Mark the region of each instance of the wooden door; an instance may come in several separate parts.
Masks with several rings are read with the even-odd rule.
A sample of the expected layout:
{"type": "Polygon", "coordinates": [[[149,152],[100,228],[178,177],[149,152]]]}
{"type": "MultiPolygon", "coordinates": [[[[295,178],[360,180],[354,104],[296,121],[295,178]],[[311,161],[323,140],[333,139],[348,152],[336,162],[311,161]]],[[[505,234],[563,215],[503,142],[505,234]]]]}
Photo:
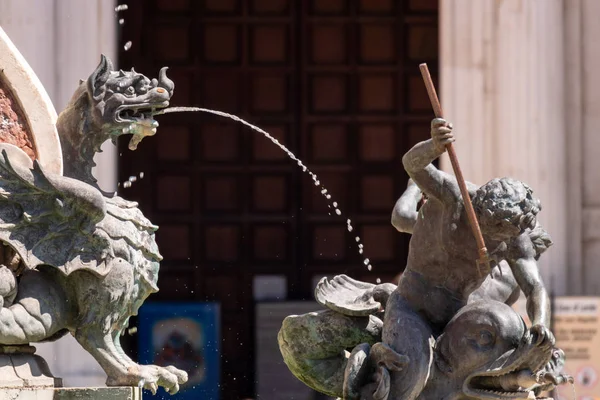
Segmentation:
{"type": "Polygon", "coordinates": [[[172,105],[202,106],[236,114],[265,129],[306,162],[342,209],[342,217],[333,212],[312,180],[288,156],[261,135],[228,120],[203,114],[173,114],[161,117],[158,136],[144,140],[135,153],[120,145],[120,179],[144,173],[130,188],[120,190],[123,196],[138,201],[145,214],[160,227],[156,237],[164,257],[156,300],[219,301],[222,307],[222,398],[235,399],[254,396],[254,338],[253,284],[262,277],[277,276],[285,282],[288,300],[310,299],[316,278],[344,272],[360,279],[389,281],[404,268],[409,237],[398,233],[389,225],[391,209],[406,185],[407,177],[401,165],[402,154],[415,143],[427,137],[431,110],[418,70],[419,62],[428,62],[435,80],[437,73],[437,0],[202,0],[129,0],[120,42],[132,41],[132,49],[120,53],[120,66],[155,76],[161,66],[169,65],[168,75],[177,83],[172,105]],[[363,239],[365,254],[373,264],[373,272],[368,272],[354,242],[357,235],[363,239]],[[355,230],[347,232],[346,219],[351,217],[355,230]]]}

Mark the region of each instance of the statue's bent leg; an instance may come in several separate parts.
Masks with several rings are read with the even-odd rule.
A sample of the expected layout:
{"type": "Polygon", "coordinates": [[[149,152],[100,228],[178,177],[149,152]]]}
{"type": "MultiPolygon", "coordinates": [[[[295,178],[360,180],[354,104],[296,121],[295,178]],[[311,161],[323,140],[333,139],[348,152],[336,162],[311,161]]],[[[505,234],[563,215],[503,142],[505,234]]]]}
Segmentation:
{"type": "Polygon", "coordinates": [[[345,371],[351,349],[362,343],[373,344],[380,340],[382,324],[381,320],[373,316],[367,317],[352,317],[343,315],[330,310],[324,310],[296,316],[289,316],[285,318],[278,336],[279,345],[284,361],[295,376],[313,389],[334,397],[342,397],[345,371]]]}
{"type": "Polygon", "coordinates": [[[17,283],[16,278],[14,274],[8,267],[4,265],[0,265],[0,307],[9,307],[12,305],[17,293],[17,283]]]}
{"type": "Polygon", "coordinates": [[[22,305],[17,303],[8,308],[4,307],[0,309],[0,344],[7,345],[25,345],[35,341],[39,341],[45,339],[47,335],[46,330],[42,323],[35,317],[30,314],[22,305]]]}
{"type": "Polygon", "coordinates": [[[120,335],[128,324],[129,317],[136,312],[138,308],[131,308],[132,301],[137,301],[136,297],[131,294],[136,281],[135,271],[126,263],[120,263],[113,266],[109,273],[101,279],[86,271],[77,271],[69,275],[71,285],[76,287],[76,296],[79,309],[77,329],[74,333],[76,339],[96,360],[107,374],[107,386],[137,386],[146,388],[154,392],[161,386],[168,392],[173,393],[179,391],[179,385],[187,381],[187,374],[174,368],[166,368],[150,365],[146,366],[135,363],[122,351],[120,344],[120,335]]]}
{"type": "Polygon", "coordinates": [[[18,293],[11,307],[0,307],[0,344],[15,345],[22,345],[45,340],[66,327],[66,320],[68,311],[64,301],[66,297],[60,286],[53,277],[37,270],[26,271],[21,277],[18,293]]]}
{"type": "Polygon", "coordinates": [[[417,398],[422,391],[427,381],[433,354],[433,334],[429,323],[420,315],[415,312],[399,293],[395,292],[391,295],[386,307],[385,323],[382,337],[384,345],[372,350],[373,364],[384,368],[389,373],[390,385],[389,399],[400,400],[412,400],[417,398]]]}

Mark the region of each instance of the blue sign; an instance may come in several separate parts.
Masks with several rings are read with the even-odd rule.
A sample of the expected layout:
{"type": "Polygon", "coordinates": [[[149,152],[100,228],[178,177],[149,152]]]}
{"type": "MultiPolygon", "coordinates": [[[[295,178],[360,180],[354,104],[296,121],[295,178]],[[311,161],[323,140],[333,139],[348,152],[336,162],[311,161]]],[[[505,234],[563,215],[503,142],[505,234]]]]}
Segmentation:
{"type": "Polygon", "coordinates": [[[219,305],[215,303],[146,303],[139,310],[139,360],[141,364],[152,364],[160,366],[167,366],[172,365],[188,373],[189,379],[187,383],[181,386],[178,394],[170,395],[161,388],[154,397],[149,391],[144,392],[144,397],[155,399],[183,400],[192,399],[219,400],[220,356],[220,312],[219,305]]]}

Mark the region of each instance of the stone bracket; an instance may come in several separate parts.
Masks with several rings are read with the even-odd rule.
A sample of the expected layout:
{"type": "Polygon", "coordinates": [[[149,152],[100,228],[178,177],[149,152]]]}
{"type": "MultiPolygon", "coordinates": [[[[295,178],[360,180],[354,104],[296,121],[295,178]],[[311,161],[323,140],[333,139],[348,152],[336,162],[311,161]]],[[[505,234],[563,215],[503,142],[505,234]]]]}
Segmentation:
{"type": "Polygon", "coordinates": [[[0,388],[53,388],[62,386],[62,379],[54,377],[50,371],[46,361],[38,355],[25,353],[5,353],[0,354],[0,388]]]}

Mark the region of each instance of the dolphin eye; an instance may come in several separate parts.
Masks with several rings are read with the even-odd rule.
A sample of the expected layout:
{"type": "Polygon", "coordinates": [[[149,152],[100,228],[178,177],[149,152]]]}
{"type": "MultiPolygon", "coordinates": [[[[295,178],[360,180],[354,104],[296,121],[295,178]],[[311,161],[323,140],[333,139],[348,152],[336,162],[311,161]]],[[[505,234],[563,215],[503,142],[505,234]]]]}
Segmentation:
{"type": "Polygon", "coordinates": [[[487,347],[493,344],[494,340],[493,334],[490,331],[486,330],[481,330],[478,335],[477,340],[476,338],[477,344],[481,347],[487,347]]]}

